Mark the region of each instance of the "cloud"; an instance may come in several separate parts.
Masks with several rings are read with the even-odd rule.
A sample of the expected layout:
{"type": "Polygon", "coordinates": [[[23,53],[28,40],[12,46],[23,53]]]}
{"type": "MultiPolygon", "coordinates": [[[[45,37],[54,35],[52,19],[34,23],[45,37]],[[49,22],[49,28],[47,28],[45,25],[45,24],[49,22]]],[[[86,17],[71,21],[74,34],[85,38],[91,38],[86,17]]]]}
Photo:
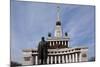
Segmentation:
{"type": "Polygon", "coordinates": [[[73,7],[73,8],[70,6],[72,9],[71,9],[67,11],[67,9],[66,9],[64,14],[63,12],[63,19],[62,17],[63,23],[63,29],[65,33],[67,31],[70,38],[69,45],[71,47],[76,47],[83,46],[88,47],[88,51],[89,57],[95,56],[95,25],[94,27],[95,23],[95,18],[94,20],[95,14],[94,15],[95,11],[94,13],[94,7],[88,6],[79,6],[73,7]]]}

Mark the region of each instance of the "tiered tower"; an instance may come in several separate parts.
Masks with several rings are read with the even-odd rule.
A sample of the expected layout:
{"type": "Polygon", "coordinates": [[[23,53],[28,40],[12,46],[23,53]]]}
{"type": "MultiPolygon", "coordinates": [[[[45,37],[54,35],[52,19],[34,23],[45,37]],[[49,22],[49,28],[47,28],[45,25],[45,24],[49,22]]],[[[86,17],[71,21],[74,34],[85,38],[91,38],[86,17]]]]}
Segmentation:
{"type": "Polygon", "coordinates": [[[59,15],[60,11],[60,7],[57,7],[57,18],[55,30],[55,37],[57,38],[61,38],[62,36],[62,31],[60,18],[60,13],[59,15]]]}
{"type": "Polygon", "coordinates": [[[51,33],[48,33],[48,36],[47,40],[49,44],[49,48],[51,49],[62,48],[68,48],[68,40],[69,40],[67,32],[65,32],[65,36],[63,36],[63,31],[62,33],[63,30],[62,29],[60,17],[60,7],[58,5],[57,10],[57,16],[56,25],[55,26],[54,37],[52,37],[51,33]]]}

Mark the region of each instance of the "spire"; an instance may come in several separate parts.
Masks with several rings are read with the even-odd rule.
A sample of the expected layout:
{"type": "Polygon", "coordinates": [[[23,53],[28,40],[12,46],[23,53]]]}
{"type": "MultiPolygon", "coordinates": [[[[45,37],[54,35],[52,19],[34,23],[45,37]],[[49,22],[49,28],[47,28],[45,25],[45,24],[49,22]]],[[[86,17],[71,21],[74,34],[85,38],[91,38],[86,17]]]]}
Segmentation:
{"type": "Polygon", "coordinates": [[[57,21],[60,21],[60,13],[59,15],[60,11],[60,7],[58,6],[57,6],[57,21]]]}
{"type": "Polygon", "coordinates": [[[61,7],[57,6],[57,20],[56,25],[61,25],[60,16],[60,8],[61,7]]]}

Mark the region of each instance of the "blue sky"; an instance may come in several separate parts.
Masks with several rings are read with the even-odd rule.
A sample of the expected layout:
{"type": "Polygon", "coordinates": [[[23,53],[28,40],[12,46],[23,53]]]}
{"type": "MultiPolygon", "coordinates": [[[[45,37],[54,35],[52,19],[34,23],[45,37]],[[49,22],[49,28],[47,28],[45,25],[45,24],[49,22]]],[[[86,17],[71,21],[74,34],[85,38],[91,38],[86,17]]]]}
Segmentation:
{"type": "Polygon", "coordinates": [[[29,48],[36,48],[41,37],[43,36],[47,37],[49,31],[50,32],[52,33],[52,37],[54,35],[55,25],[57,17],[57,6],[60,6],[60,19],[62,24],[63,34],[64,36],[64,32],[68,32],[69,38],[70,36],[69,47],[76,47],[85,46],[89,48],[88,52],[89,56],[89,58],[93,56],[95,56],[95,37],[95,8],[96,7],[87,5],[83,6],[82,5],[60,4],[41,3],[29,2],[20,2],[12,0],[11,1],[11,60],[18,61],[16,62],[21,62],[22,54],[22,49],[29,48]]]}

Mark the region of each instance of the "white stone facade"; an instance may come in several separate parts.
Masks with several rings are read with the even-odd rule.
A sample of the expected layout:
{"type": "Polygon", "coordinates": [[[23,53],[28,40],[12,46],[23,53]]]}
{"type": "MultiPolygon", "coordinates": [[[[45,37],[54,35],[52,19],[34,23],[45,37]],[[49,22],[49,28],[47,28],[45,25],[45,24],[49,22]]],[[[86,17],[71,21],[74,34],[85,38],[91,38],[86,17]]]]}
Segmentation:
{"type": "MultiPolygon", "coordinates": [[[[86,48],[64,48],[62,49],[48,49],[48,53],[47,64],[53,64],[66,63],[70,63],[83,62],[88,61],[88,57],[87,53],[88,49],[86,48]]],[[[21,64],[26,65],[38,65],[39,64],[38,55],[37,49],[26,49],[24,50],[23,51],[23,63],[21,64]],[[25,60],[25,57],[31,58],[29,60],[25,60]]]]}

